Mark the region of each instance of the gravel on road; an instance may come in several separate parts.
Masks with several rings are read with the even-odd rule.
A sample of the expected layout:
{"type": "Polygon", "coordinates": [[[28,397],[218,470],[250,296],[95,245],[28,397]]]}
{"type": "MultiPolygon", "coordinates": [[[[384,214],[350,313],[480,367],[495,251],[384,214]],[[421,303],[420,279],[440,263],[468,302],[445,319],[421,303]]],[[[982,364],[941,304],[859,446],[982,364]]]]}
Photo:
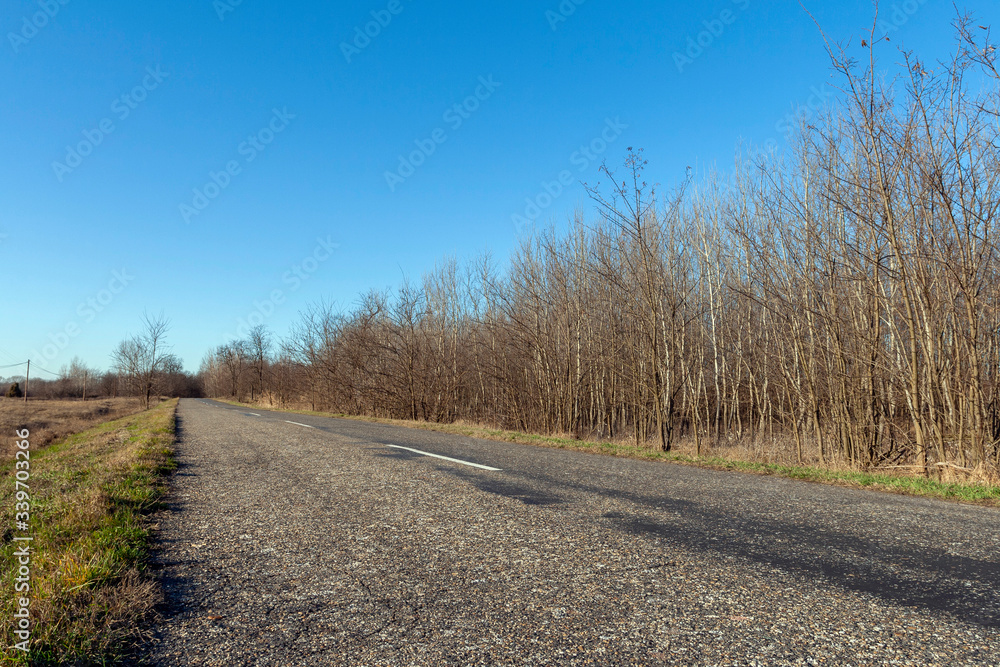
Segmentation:
{"type": "Polygon", "coordinates": [[[384,425],[246,409],[194,399],[182,401],[178,415],[178,462],[167,509],[157,515],[159,544],[154,558],[167,596],[147,661],[159,665],[1000,665],[1000,512],[994,509],[749,475],[504,443],[384,425]],[[490,470],[423,455],[412,449],[499,469],[490,470]]]}

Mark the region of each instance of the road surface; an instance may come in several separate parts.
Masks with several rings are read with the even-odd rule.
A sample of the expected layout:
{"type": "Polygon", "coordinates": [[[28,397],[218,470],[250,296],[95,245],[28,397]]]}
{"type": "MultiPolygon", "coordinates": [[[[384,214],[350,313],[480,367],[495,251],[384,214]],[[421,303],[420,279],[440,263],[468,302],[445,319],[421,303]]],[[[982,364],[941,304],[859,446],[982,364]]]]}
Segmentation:
{"type": "Polygon", "coordinates": [[[154,665],[971,665],[1000,665],[1000,510],[755,476],[496,442],[378,424],[254,410],[191,398],[179,404],[178,470],[172,482],[168,509],[157,516],[159,546],[155,556],[167,595],[148,659],[154,665]]]}

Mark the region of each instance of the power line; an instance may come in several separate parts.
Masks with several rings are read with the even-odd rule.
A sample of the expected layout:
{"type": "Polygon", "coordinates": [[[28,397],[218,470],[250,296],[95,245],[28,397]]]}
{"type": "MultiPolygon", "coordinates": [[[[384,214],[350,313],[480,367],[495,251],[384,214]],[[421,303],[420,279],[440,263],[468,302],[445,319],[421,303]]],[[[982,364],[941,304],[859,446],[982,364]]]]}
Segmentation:
{"type": "Polygon", "coordinates": [[[0,347],[0,354],[4,357],[3,361],[11,361],[19,357],[12,354],[4,348],[0,347]]]}
{"type": "Polygon", "coordinates": [[[9,365],[1,366],[0,365],[0,369],[3,369],[10,368],[24,365],[28,362],[21,362],[19,363],[9,365]]]}
{"type": "Polygon", "coordinates": [[[51,375],[55,377],[62,377],[61,374],[52,372],[40,367],[39,368],[36,364],[36,369],[42,371],[51,375]]]}

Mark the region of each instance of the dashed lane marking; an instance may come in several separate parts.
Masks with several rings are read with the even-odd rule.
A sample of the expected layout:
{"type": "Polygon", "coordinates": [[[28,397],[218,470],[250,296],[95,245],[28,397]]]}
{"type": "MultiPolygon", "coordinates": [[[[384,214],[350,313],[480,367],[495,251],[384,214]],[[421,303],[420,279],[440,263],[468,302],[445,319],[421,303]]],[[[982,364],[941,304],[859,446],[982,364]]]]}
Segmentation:
{"type": "Polygon", "coordinates": [[[387,447],[405,450],[422,455],[437,458],[464,465],[490,471],[501,471],[501,469],[480,464],[466,461],[428,452],[401,446],[393,445],[387,445],[387,447]]]}

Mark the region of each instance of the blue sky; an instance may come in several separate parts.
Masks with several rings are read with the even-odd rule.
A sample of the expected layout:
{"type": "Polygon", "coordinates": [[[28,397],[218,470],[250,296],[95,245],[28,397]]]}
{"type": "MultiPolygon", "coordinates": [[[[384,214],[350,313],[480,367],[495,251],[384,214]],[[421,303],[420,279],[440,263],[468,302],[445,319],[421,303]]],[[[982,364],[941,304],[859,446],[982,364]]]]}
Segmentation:
{"type": "MultiPolygon", "coordinates": [[[[138,329],[142,312],[162,313],[173,322],[168,341],[192,371],[205,352],[236,334],[241,323],[263,321],[280,337],[308,304],[325,298],[347,308],[366,289],[393,287],[405,276],[415,281],[445,255],[466,259],[488,250],[501,260],[514,248],[519,232],[512,215],[560,225],[577,209],[593,210],[579,181],[595,183],[601,160],[619,164],[628,145],[645,149],[651,180],[668,187],[683,179],[686,167],[728,169],[740,142],[783,141],[782,120],[799,107],[836,94],[817,27],[795,1],[717,0],[702,3],[577,0],[446,5],[410,0],[287,4],[253,0],[191,0],[153,4],[70,0],[15,1],[0,6],[0,200],[0,251],[7,275],[0,305],[0,367],[32,357],[34,365],[54,371],[77,355],[92,367],[106,368],[115,343],[138,329]]],[[[946,55],[952,43],[952,3],[912,0],[881,6],[891,45],[882,55],[886,67],[899,59],[894,47],[905,46],[932,60],[946,55]]],[[[858,46],[871,22],[871,2],[806,2],[830,37],[858,46]]],[[[980,0],[962,5],[988,24],[997,12],[993,3],[980,0]]]]}

